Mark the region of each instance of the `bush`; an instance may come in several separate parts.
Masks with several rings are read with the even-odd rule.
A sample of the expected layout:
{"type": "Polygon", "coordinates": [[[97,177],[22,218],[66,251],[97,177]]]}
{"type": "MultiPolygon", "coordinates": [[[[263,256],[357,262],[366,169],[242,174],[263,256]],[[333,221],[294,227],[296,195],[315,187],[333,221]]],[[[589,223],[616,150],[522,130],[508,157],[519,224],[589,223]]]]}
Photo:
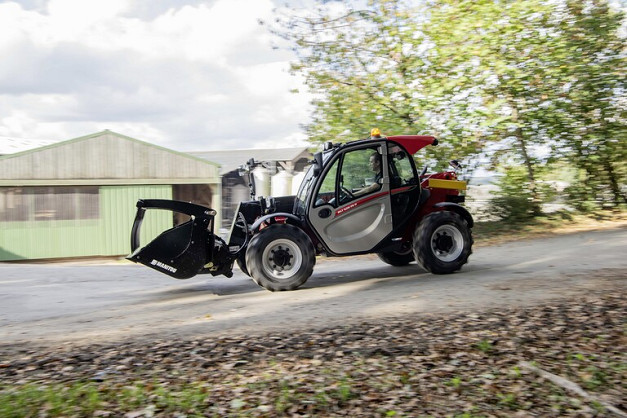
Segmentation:
{"type": "Polygon", "coordinates": [[[504,221],[519,223],[517,222],[524,222],[534,218],[537,214],[538,210],[538,205],[533,202],[529,197],[523,196],[497,196],[490,201],[494,214],[504,221]]]}
{"type": "Polygon", "coordinates": [[[497,183],[499,190],[493,194],[496,196],[490,200],[490,203],[493,213],[504,221],[516,223],[528,221],[541,213],[540,208],[540,202],[534,200],[524,168],[520,166],[504,167],[504,175],[500,177],[497,183]]]}

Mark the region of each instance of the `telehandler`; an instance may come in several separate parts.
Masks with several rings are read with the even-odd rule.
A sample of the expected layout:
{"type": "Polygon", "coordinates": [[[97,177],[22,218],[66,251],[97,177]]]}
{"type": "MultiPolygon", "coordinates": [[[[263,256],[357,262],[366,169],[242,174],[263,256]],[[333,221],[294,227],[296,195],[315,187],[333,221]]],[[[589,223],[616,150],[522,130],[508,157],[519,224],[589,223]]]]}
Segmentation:
{"type": "MultiPolygon", "coordinates": [[[[403,266],[415,261],[424,269],[434,274],[448,274],[457,271],[468,261],[473,242],[471,231],[474,222],[469,212],[461,204],[465,197],[459,192],[466,189],[466,183],[458,180],[455,170],[426,174],[426,168],[419,173],[412,156],[423,147],[437,145],[437,139],[431,136],[414,135],[382,136],[374,129],[369,138],[341,144],[326,143],[323,151],[317,152],[296,196],[266,197],[254,198],[254,186],[250,186],[252,201],[240,202],[227,239],[223,239],[214,233],[215,210],[192,203],[168,200],[139,199],[131,234],[132,253],[127,258],[178,279],[186,279],[202,273],[231,277],[234,263],[258,284],[271,291],[293,290],[304,284],[312,274],[317,254],[333,257],[374,253],[384,262],[394,266],[403,266]],[[149,209],[169,210],[189,215],[189,220],[163,232],[144,247],[140,248],[139,236],[144,213],[149,209]]],[[[248,173],[255,166],[251,159],[246,166],[248,173]]],[[[452,161],[453,168],[458,168],[457,161],[452,161]]]]}

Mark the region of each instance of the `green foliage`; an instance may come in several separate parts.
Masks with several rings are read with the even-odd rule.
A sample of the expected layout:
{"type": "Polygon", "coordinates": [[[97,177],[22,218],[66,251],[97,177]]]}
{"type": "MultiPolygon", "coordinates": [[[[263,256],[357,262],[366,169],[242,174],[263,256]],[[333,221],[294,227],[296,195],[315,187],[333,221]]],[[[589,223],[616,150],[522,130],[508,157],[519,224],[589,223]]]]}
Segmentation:
{"type": "Polygon", "coordinates": [[[515,393],[497,393],[498,403],[500,405],[507,407],[507,408],[516,410],[519,406],[517,396],[515,393]]]}
{"type": "Polygon", "coordinates": [[[494,350],[494,346],[492,342],[484,339],[480,341],[475,345],[477,349],[485,354],[489,354],[494,350]]]}
{"type": "Polygon", "coordinates": [[[167,386],[138,383],[120,388],[110,385],[100,385],[93,383],[76,382],[69,384],[59,384],[43,385],[29,384],[12,388],[0,387],[0,417],[52,416],[92,416],[97,411],[101,411],[115,405],[118,410],[127,411],[134,411],[140,409],[148,416],[156,411],[163,413],[178,411],[184,411],[201,415],[206,408],[207,389],[200,384],[191,384],[182,388],[168,388],[167,386]]]}
{"type": "Polygon", "coordinates": [[[385,133],[428,133],[439,137],[441,145],[425,149],[429,165],[438,170],[452,157],[461,159],[483,153],[493,155],[493,167],[520,166],[524,171],[515,175],[521,183],[517,195],[505,190],[499,203],[514,220],[539,214],[538,205],[546,195],[537,179],[545,165],[558,161],[576,168],[581,178],[566,194],[579,209],[589,210],[625,204],[627,179],[626,85],[624,39],[618,34],[625,14],[609,7],[608,0],[549,2],[538,0],[441,0],[424,3],[399,0],[370,0],[365,7],[362,2],[322,5],[317,11],[279,16],[276,32],[292,43],[298,57],[291,70],[304,76],[307,86],[314,95],[312,122],[306,128],[312,142],[344,141],[367,136],[370,127],[379,127],[385,133]]]}
{"type": "Polygon", "coordinates": [[[448,386],[452,386],[453,388],[458,389],[460,388],[463,382],[463,380],[459,377],[456,376],[456,377],[451,378],[447,383],[448,386]]]}
{"type": "Polygon", "coordinates": [[[520,166],[513,166],[509,167],[503,167],[503,174],[498,181],[499,191],[497,196],[490,200],[490,205],[491,211],[502,220],[512,223],[526,222],[538,214],[539,210],[538,202],[535,200],[528,183],[528,179],[524,168],[520,166]]]}
{"type": "Polygon", "coordinates": [[[627,183],[627,169],[625,161],[627,157],[627,132],[625,128],[626,92],[625,86],[627,62],[624,52],[624,40],[617,35],[625,16],[609,8],[607,1],[596,0],[584,3],[568,0],[557,29],[561,32],[560,45],[564,59],[570,64],[564,74],[564,80],[569,88],[563,89],[555,124],[565,135],[561,136],[560,149],[554,150],[558,155],[566,157],[580,169],[581,181],[576,186],[578,190],[570,190],[569,196],[576,205],[581,201],[580,209],[597,209],[608,204],[615,206],[627,202],[624,188],[627,183]]]}
{"type": "Polygon", "coordinates": [[[349,5],[330,8],[322,7],[315,12],[307,11],[305,18],[295,13],[279,17],[279,34],[291,41],[299,60],[292,67],[293,72],[303,75],[310,91],[314,94],[312,122],[305,127],[312,142],[321,143],[330,140],[340,142],[367,137],[370,128],[379,127],[384,134],[436,134],[441,140],[441,146],[425,149],[432,167],[455,157],[460,158],[477,152],[478,143],[468,136],[455,135],[461,133],[460,125],[444,116],[449,106],[442,102],[441,79],[433,68],[428,47],[430,41],[424,35],[422,27],[426,10],[409,2],[381,0],[369,2],[367,8],[355,9],[349,5]]]}

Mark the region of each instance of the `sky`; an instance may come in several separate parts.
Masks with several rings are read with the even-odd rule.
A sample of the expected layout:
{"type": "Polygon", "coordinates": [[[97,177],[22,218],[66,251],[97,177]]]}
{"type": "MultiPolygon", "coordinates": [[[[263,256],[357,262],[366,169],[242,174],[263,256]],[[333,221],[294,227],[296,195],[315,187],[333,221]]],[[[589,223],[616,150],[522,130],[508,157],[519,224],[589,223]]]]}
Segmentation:
{"type": "Polygon", "coordinates": [[[286,47],[275,48],[280,41],[259,23],[259,19],[272,20],[275,7],[282,5],[281,0],[32,0],[0,1],[0,138],[66,140],[88,135],[108,129],[137,139],[180,151],[294,147],[308,145],[301,126],[308,122],[310,99],[298,77],[289,74],[289,62],[295,58],[286,47]],[[290,93],[294,89],[300,89],[300,93],[290,93]]]}

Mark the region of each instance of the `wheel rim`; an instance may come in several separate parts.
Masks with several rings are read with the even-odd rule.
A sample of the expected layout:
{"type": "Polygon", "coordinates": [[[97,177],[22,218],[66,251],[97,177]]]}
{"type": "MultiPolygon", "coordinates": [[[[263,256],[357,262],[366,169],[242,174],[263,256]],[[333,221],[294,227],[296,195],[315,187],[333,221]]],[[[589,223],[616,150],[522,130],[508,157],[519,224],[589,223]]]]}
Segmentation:
{"type": "Polygon", "coordinates": [[[271,242],[264,250],[262,256],[264,269],[269,276],[275,279],[288,279],[295,275],[299,270],[302,264],[302,255],[299,247],[293,241],[286,239],[279,239],[271,242]]]}
{"type": "Polygon", "coordinates": [[[462,253],[464,245],[464,240],[460,231],[452,225],[442,225],[433,232],[431,239],[431,248],[435,256],[440,260],[444,262],[451,262],[458,258],[462,253]]]}

